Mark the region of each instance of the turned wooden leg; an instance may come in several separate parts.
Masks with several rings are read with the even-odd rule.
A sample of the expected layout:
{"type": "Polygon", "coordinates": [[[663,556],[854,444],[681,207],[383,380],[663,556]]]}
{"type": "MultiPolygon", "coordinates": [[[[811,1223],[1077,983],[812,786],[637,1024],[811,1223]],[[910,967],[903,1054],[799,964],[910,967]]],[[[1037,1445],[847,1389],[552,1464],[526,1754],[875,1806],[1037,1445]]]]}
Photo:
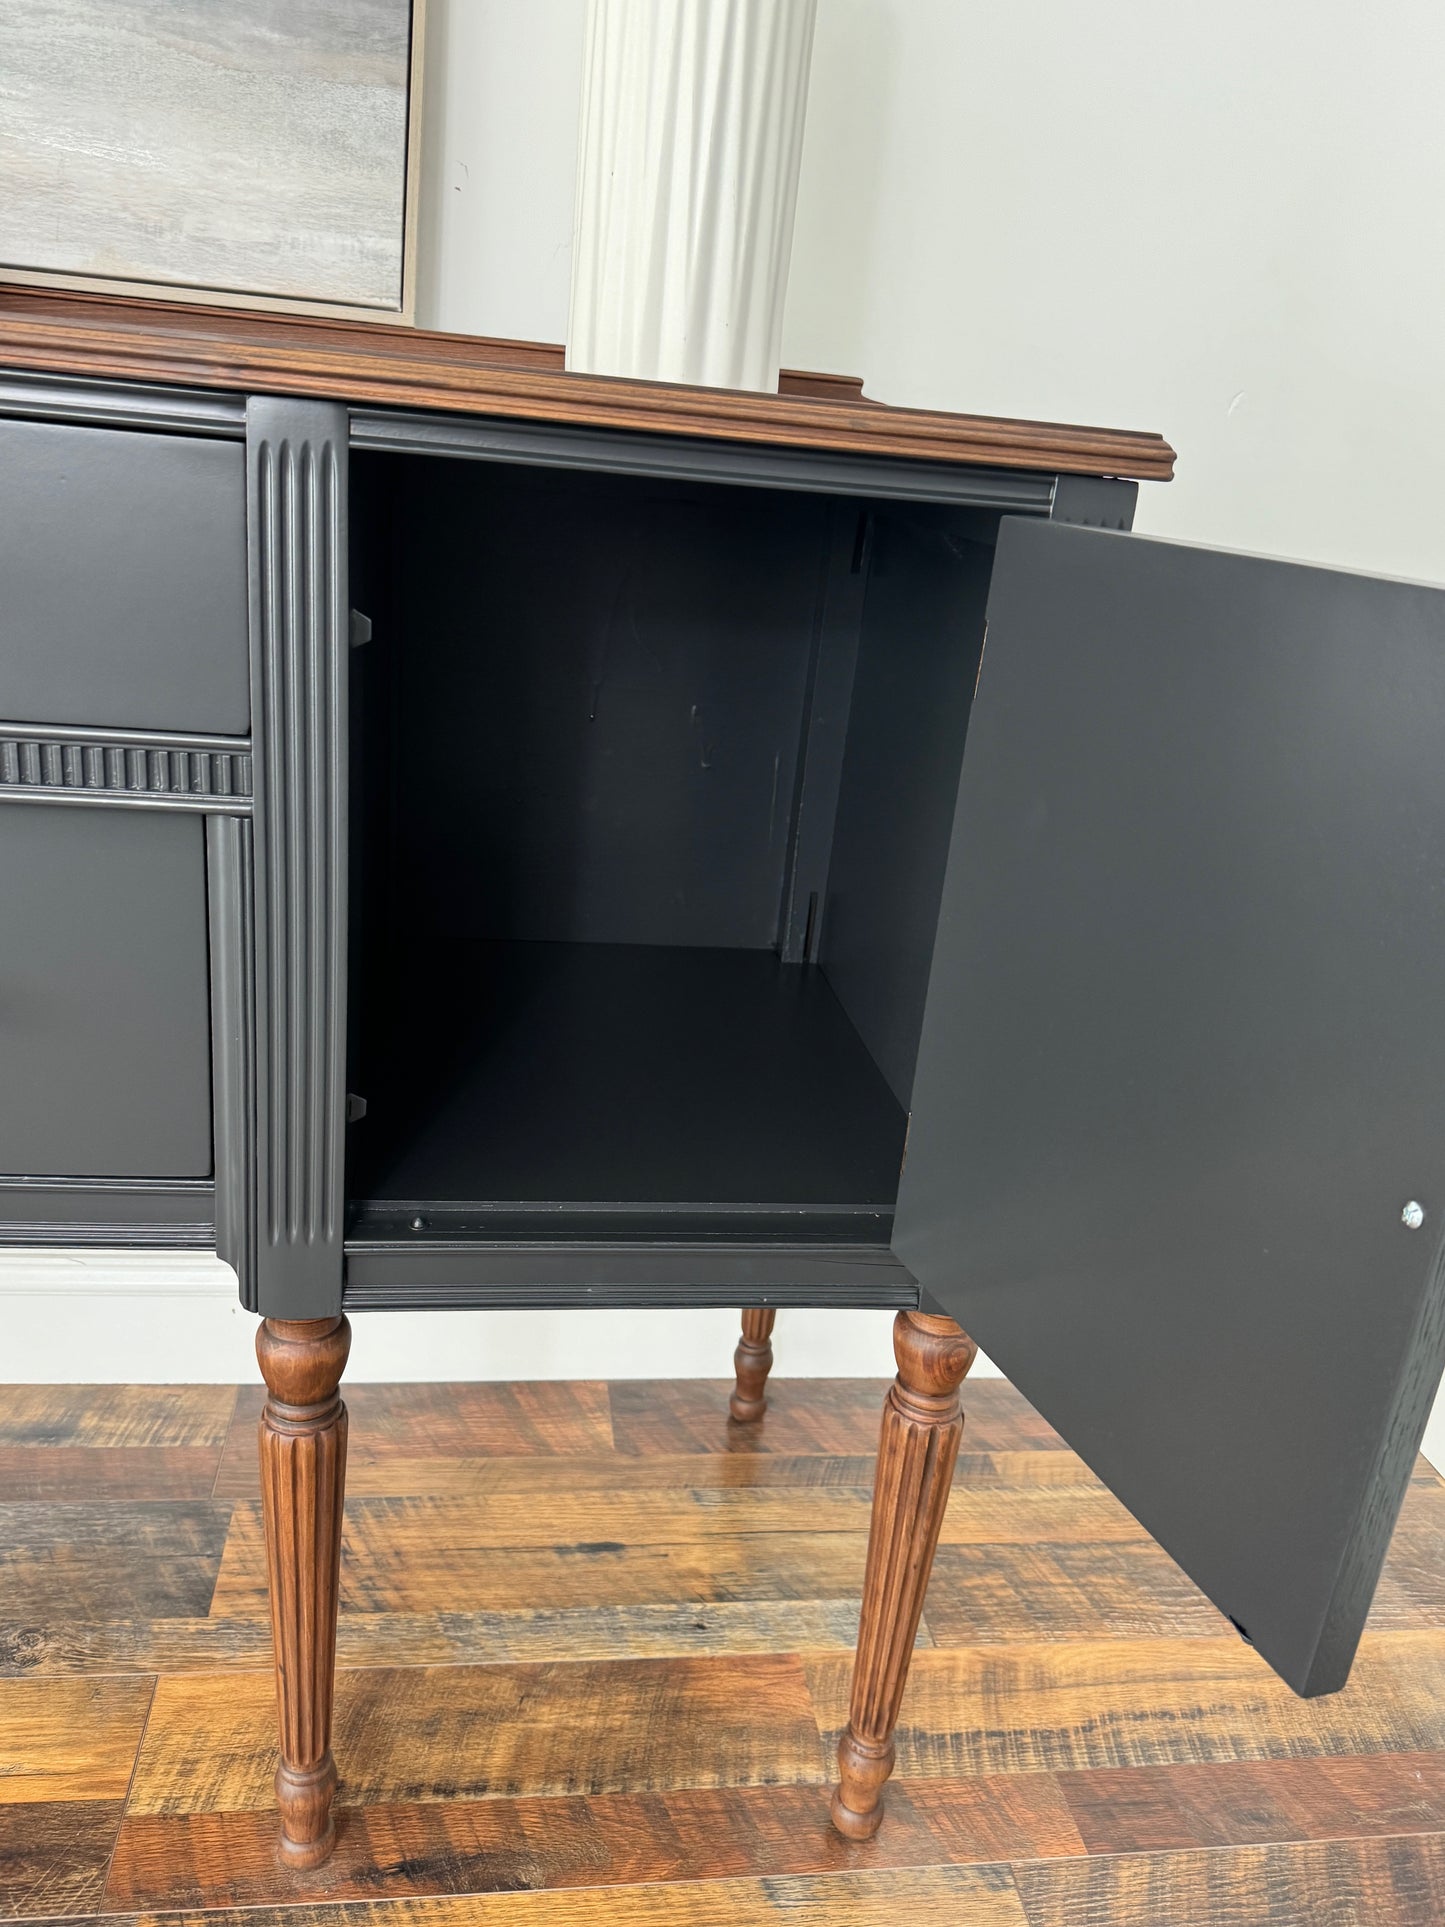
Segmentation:
{"type": "Polygon", "coordinates": [[[343,1317],[308,1321],[265,1320],[257,1334],[257,1354],[269,1394],[259,1426],[260,1467],[280,1726],[280,1761],[275,1782],[281,1818],[280,1859],[291,1868],[315,1868],[327,1858],[335,1841],[331,1805],[338,1778],[330,1749],[348,1416],[338,1391],[350,1344],[350,1327],[343,1317]]]}
{"type": "Polygon", "coordinates": [[[729,1402],[731,1416],[737,1421],[750,1422],[761,1418],[766,1408],[766,1383],[773,1361],[771,1337],[775,1316],[773,1308],[756,1307],[742,1310],[742,1336],[734,1354],[736,1385],[729,1402]]]}
{"type": "Polygon", "coordinates": [[[840,1781],[830,1808],[834,1827],[851,1839],[871,1838],[882,1821],[882,1790],[894,1764],[893,1737],[963,1427],[958,1388],[976,1356],[976,1346],[952,1319],[910,1311],[898,1313],[893,1330],[898,1374],[884,1401],[861,1616],[848,1723],[838,1749],[840,1781]]]}

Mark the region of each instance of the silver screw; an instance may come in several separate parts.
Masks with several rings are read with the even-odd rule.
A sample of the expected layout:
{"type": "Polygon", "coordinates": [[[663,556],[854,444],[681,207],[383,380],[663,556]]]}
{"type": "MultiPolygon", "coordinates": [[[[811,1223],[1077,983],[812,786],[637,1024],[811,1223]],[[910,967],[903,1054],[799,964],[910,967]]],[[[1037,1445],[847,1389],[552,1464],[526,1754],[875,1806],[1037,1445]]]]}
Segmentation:
{"type": "Polygon", "coordinates": [[[1423,1224],[1425,1217],[1425,1212],[1422,1206],[1414,1200],[1406,1203],[1402,1210],[1401,1219],[1405,1227],[1414,1230],[1419,1229],[1423,1224]]]}

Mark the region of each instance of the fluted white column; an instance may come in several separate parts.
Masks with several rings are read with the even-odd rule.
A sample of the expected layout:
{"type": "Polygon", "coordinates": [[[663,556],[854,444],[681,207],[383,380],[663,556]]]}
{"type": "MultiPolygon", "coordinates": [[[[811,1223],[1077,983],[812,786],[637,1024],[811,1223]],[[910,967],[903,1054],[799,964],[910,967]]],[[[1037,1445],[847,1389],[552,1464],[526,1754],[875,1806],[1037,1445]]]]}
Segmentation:
{"type": "Polygon", "coordinates": [[[777,387],[783,316],[803,135],[816,0],[589,0],[583,81],[567,366],[577,371],[769,391],[777,387]]]}

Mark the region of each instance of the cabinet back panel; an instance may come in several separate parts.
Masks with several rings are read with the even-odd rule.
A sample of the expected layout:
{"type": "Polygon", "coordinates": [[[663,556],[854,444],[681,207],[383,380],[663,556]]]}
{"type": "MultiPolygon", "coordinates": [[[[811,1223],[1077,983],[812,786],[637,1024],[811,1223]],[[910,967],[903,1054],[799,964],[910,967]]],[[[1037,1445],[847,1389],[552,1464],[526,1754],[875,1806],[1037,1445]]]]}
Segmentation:
{"type": "Polygon", "coordinates": [[[993,533],[997,521],[950,509],[877,509],[820,950],[824,972],[903,1108],[909,1106],[970,706],[981,654],[992,547],[975,536],[993,533]]]}
{"type": "Polygon", "coordinates": [[[183,1178],[208,1175],[211,1169],[209,1016],[203,819],[192,814],[12,803],[0,806],[0,1085],[9,1096],[0,1109],[0,1171],[8,1175],[183,1178]]]}
{"type": "Polygon", "coordinates": [[[244,452],[239,442],[0,420],[0,716],[9,721],[244,734],[249,726],[244,452]]]}
{"type": "Polygon", "coordinates": [[[378,635],[375,647],[394,652],[388,701],[393,714],[391,868],[409,915],[463,938],[770,948],[777,935],[826,538],[827,504],[821,498],[406,458],[392,519],[395,638],[378,635]]]}

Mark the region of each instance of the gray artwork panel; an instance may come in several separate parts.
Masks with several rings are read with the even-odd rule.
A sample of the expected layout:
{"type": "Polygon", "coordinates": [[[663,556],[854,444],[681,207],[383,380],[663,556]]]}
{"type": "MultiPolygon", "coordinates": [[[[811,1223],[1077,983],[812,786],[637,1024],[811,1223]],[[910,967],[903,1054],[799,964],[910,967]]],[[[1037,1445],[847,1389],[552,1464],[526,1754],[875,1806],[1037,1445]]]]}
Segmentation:
{"type": "Polygon", "coordinates": [[[0,45],[0,263],[14,267],[392,308],[401,301],[410,21],[410,0],[72,0],[26,0],[5,9],[0,45]]]}

